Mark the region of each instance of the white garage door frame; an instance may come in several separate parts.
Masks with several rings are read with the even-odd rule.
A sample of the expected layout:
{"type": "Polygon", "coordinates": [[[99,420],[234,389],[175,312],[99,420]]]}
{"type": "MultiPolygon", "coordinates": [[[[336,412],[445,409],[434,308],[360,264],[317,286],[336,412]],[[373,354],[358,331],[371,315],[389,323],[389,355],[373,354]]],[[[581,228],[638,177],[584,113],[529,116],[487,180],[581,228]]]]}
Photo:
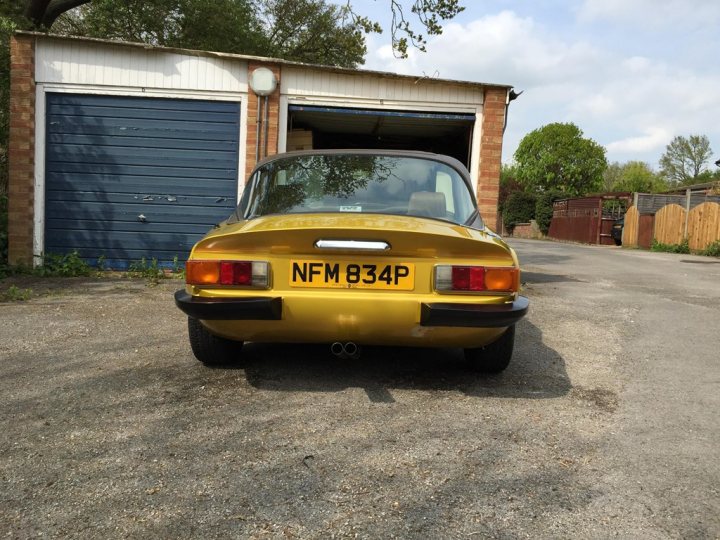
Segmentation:
{"type": "Polygon", "coordinates": [[[35,99],[35,145],[34,160],[35,164],[34,189],[34,206],[33,263],[36,267],[42,265],[45,246],[45,165],[46,143],[46,93],[68,93],[116,96],[146,97],[179,99],[240,102],[240,112],[237,193],[239,201],[244,183],[240,176],[245,169],[246,156],[247,128],[248,97],[247,92],[207,92],[191,90],[179,90],[151,89],[130,87],[122,88],[116,87],[110,88],[91,85],[74,85],[43,83],[37,83],[35,99]]]}

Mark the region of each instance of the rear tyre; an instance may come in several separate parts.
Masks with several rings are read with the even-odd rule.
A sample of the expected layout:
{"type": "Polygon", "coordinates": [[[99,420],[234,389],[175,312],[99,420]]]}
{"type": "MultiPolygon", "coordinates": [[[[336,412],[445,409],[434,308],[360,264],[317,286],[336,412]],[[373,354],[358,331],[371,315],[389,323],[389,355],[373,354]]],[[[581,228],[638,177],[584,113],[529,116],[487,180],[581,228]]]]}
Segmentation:
{"type": "Polygon", "coordinates": [[[475,370],[485,373],[500,373],[508,367],[513,353],[515,333],[515,325],[509,327],[497,340],[483,347],[475,348],[469,348],[464,350],[466,360],[475,370]]]}
{"type": "Polygon", "coordinates": [[[239,341],[233,341],[216,336],[208,331],[198,320],[192,317],[188,317],[188,331],[190,344],[195,357],[204,364],[210,366],[215,366],[227,364],[235,362],[239,360],[243,342],[239,341]]]}

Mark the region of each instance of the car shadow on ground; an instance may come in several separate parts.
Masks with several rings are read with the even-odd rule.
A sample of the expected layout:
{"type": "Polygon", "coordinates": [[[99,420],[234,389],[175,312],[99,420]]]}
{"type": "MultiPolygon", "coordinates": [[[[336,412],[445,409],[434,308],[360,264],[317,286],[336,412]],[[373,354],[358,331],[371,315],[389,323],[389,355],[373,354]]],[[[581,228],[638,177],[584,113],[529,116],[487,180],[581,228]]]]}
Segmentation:
{"type": "Polygon", "coordinates": [[[283,391],[337,392],[350,388],[362,388],[372,402],[395,402],[391,390],[458,391],[468,396],[542,399],[559,397],[568,393],[571,387],[563,358],[555,351],[543,343],[541,331],[527,319],[518,323],[513,360],[506,371],[498,375],[479,374],[466,364],[461,349],[429,349],[390,347],[364,347],[359,359],[338,359],[331,354],[328,345],[267,344],[249,343],[243,348],[243,366],[249,384],[261,390],[283,391]]]}
{"type": "Polygon", "coordinates": [[[567,275],[557,274],[551,274],[544,272],[540,272],[522,271],[521,278],[524,283],[536,284],[545,283],[572,282],[585,282],[583,281],[567,275]]]}
{"type": "Polygon", "coordinates": [[[680,261],[681,263],[698,264],[720,264],[720,260],[695,260],[681,259],[680,261]]]}

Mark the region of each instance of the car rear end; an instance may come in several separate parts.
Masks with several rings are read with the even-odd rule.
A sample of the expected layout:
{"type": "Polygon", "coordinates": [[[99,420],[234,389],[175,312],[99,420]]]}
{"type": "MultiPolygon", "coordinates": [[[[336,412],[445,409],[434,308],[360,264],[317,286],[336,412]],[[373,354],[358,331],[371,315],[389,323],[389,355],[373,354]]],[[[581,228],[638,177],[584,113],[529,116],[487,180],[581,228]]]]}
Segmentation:
{"type": "Polygon", "coordinates": [[[408,152],[331,151],[287,154],[261,162],[253,173],[234,215],[196,244],[187,263],[187,287],[176,294],[176,304],[188,315],[194,353],[210,344],[199,357],[211,358],[217,340],[272,342],[346,342],[355,345],[396,345],[434,347],[461,347],[477,351],[495,342],[503,345],[505,357],[512,353],[513,325],[527,313],[528,300],[519,295],[520,271],[516,255],[498,236],[485,228],[479,215],[467,172],[458,161],[442,156],[408,152]]]}
{"type": "Polygon", "coordinates": [[[184,297],[199,308],[194,313],[214,334],[243,341],[321,342],[352,341],[360,344],[475,347],[488,343],[524,313],[525,300],[519,299],[519,267],[513,253],[501,240],[486,232],[445,223],[400,216],[303,215],[283,218],[275,217],[263,218],[210,235],[196,246],[187,267],[188,286],[184,297]]]}

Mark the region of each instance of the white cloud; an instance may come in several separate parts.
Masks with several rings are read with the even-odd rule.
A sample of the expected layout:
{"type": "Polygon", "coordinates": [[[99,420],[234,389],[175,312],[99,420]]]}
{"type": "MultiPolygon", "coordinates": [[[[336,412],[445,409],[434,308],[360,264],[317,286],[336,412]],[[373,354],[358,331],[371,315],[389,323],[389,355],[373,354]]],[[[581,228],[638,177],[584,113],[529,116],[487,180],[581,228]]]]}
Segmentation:
{"type": "MultiPolygon", "coordinates": [[[[480,17],[465,24],[449,23],[442,35],[430,40],[427,54],[411,50],[409,60],[394,59],[389,45],[381,45],[376,37],[370,40],[366,67],[408,74],[434,76],[437,72],[441,78],[510,84],[526,92],[511,105],[504,147],[504,160],[509,161],[519,141],[529,131],[551,122],[575,122],[589,137],[606,146],[610,160],[638,160],[656,163],[665,146],[675,135],[707,134],[715,151],[720,151],[720,68],[712,51],[713,43],[701,42],[699,48],[681,52],[691,56],[669,57],[644,44],[641,36],[632,36],[622,43],[613,42],[593,26],[582,26],[576,36],[569,30],[560,32],[551,18],[544,22],[508,11],[480,17]]],[[[586,0],[583,9],[596,17],[625,16],[656,2],[647,0],[602,1],[586,0]]],[[[661,0],[658,9],[666,13],[680,4],[674,0],[661,0]]],[[[668,31],[667,40],[677,40],[682,34],[668,31]]],[[[689,6],[700,4],[699,0],[687,0],[689,6]]],[[[719,4],[707,16],[720,11],[719,4]]],[[[706,21],[703,31],[713,25],[706,21]]]]}
{"type": "Polygon", "coordinates": [[[612,142],[606,145],[608,152],[612,153],[627,154],[653,152],[663,151],[662,150],[672,137],[672,135],[667,129],[660,127],[651,127],[644,130],[645,135],[627,138],[612,142]]]}
{"type": "Polygon", "coordinates": [[[590,72],[597,59],[597,53],[587,42],[567,43],[546,35],[531,18],[522,18],[510,11],[504,11],[498,14],[484,17],[464,25],[453,23],[446,25],[442,35],[431,40],[428,47],[429,54],[410,49],[408,60],[394,59],[390,45],[380,46],[367,60],[367,67],[404,73],[439,72],[441,78],[478,80],[482,82],[508,83],[521,81],[525,84],[546,82],[565,78],[570,75],[578,76],[590,72]],[[486,78],[492,74],[492,81],[486,78]],[[485,75],[486,79],[476,79],[485,75]]]}
{"type": "Polygon", "coordinates": [[[574,100],[569,105],[569,109],[579,116],[586,115],[598,118],[605,118],[618,112],[618,105],[617,100],[606,94],[600,93],[586,95],[580,100],[574,100]]]}
{"type": "Polygon", "coordinates": [[[710,0],[585,0],[578,10],[578,18],[584,22],[592,22],[599,20],[628,23],[635,26],[642,25],[652,25],[656,27],[670,27],[715,24],[720,23],[720,3],[710,0]]]}

